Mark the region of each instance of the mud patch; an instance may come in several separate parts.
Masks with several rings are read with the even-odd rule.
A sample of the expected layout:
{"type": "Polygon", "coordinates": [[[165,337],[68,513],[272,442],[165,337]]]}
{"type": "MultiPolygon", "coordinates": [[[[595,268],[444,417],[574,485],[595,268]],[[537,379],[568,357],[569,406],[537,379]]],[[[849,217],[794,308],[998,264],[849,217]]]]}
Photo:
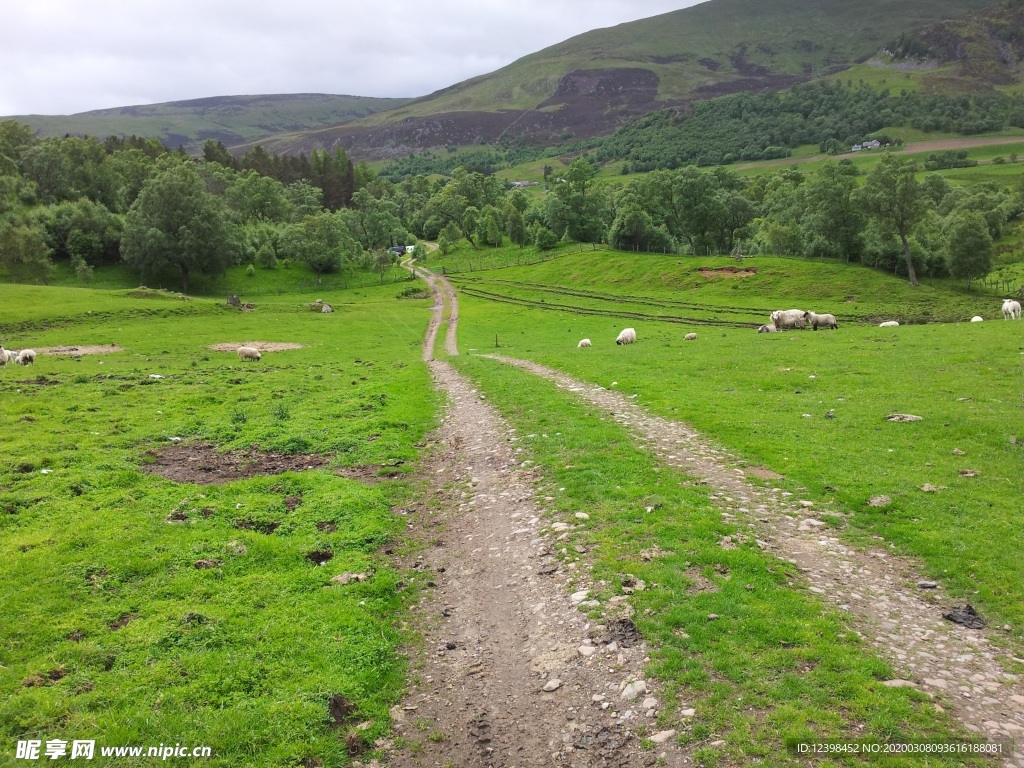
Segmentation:
{"type": "Polygon", "coordinates": [[[261,352],[273,352],[300,349],[304,346],[296,343],[278,342],[247,341],[245,342],[228,342],[209,345],[207,348],[213,351],[235,353],[237,352],[238,348],[243,346],[255,348],[261,352]]]}
{"type": "Polygon", "coordinates": [[[50,347],[41,347],[35,348],[36,354],[66,356],[75,356],[107,354],[124,351],[124,349],[113,343],[109,345],[60,346],[50,347]]]}
{"type": "Polygon", "coordinates": [[[753,276],[757,274],[757,268],[743,268],[732,266],[717,268],[704,268],[700,270],[700,274],[706,279],[712,279],[721,278],[725,279],[734,278],[744,278],[753,276]]]}
{"type": "Polygon", "coordinates": [[[151,461],[143,470],[176,482],[203,485],[217,484],[264,475],[271,475],[315,469],[325,466],[329,461],[325,457],[305,454],[285,454],[261,451],[253,449],[246,451],[219,452],[214,445],[200,443],[196,444],[181,443],[156,450],[147,451],[146,455],[151,461]]]}
{"type": "Polygon", "coordinates": [[[606,633],[601,642],[605,644],[609,644],[615,641],[620,647],[628,648],[642,641],[642,636],[639,630],[631,619],[626,618],[609,621],[607,624],[606,633]]]}

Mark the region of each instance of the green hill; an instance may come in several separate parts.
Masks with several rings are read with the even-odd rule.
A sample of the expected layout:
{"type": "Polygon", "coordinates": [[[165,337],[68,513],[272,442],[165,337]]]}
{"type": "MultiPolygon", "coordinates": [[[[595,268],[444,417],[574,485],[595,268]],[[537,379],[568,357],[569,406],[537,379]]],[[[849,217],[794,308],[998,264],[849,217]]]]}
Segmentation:
{"type": "Polygon", "coordinates": [[[514,136],[545,145],[571,136],[584,137],[610,132],[629,116],[727,93],[775,89],[843,70],[870,57],[903,33],[979,10],[990,0],[868,0],[856,4],[825,0],[712,0],[694,7],[583,34],[523,58],[495,72],[468,80],[407,104],[340,128],[278,137],[269,144],[277,151],[296,152],[340,142],[359,156],[384,157],[430,147],[477,144],[514,136]]]}
{"type": "Polygon", "coordinates": [[[227,96],[92,111],[66,116],[27,115],[14,117],[18,122],[29,125],[42,137],[72,135],[105,138],[112,135],[158,138],[173,148],[182,146],[191,151],[198,150],[206,139],[214,139],[231,146],[257,141],[279,133],[309,130],[343,123],[403,104],[408,100],[320,94],[292,94],[284,95],[227,96]]]}

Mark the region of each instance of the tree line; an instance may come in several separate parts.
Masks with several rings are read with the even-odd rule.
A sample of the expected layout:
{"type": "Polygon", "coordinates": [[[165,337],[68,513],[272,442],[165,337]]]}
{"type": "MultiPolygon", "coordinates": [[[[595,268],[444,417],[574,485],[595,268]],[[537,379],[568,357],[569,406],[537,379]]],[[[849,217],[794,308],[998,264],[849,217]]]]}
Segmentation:
{"type": "MultiPolygon", "coordinates": [[[[160,144],[141,140],[35,139],[28,128],[9,121],[0,124],[0,265],[13,279],[46,282],[56,260],[66,260],[84,283],[96,266],[124,262],[137,270],[141,281],[173,272],[187,291],[195,274],[219,275],[233,264],[273,270],[283,262],[303,264],[317,275],[373,267],[384,273],[394,261],[388,247],[436,240],[443,254],[457,246],[479,249],[515,245],[550,249],[561,241],[600,243],[638,252],[779,254],[857,262],[907,276],[915,284],[921,275],[975,279],[990,271],[995,244],[1022,212],[1021,192],[986,184],[957,188],[935,173],[918,180],[922,169],[916,161],[887,152],[862,180],[851,162],[830,160],[808,174],[793,169],[746,179],[723,167],[659,169],[621,184],[598,183],[596,165],[584,155],[552,174],[546,195],[532,198],[495,177],[457,166],[448,177],[408,176],[397,182],[352,166],[342,152],[313,154],[305,164],[255,151],[235,160],[211,143],[201,159],[161,150],[160,144]],[[297,167],[310,178],[276,177],[297,167]],[[332,199],[327,189],[345,190],[332,199]]],[[[928,160],[942,165],[963,160],[955,155],[928,160]]]]}

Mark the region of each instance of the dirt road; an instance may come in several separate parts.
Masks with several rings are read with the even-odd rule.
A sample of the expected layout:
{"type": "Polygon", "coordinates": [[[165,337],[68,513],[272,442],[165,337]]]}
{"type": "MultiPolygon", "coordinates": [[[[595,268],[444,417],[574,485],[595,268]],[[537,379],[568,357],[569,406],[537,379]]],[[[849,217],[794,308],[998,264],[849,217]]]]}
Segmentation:
{"type": "Polygon", "coordinates": [[[647,650],[628,617],[628,607],[596,624],[586,617],[587,568],[563,567],[553,554],[559,535],[535,500],[534,475],[518,456],[517,436],[471,384],[446,362],[434,359],[433,350],[448,302],[447,353],[456,355],[457,299],[448,281],[421,268],[416,271],[430,285],[436,300],[423,351],[436,384],[448,396],[449,406],[437,439],[440,447],[431,468],[437,505],[419,511],[419,534],[425,547],[414,564],[436,587],[416,611],[424,642],[411,655],[414,683],[406,702],[393,710],[396,734],[386,762],[390,767],[429,766],[520,768],[555,766],[624,768],[683,765],[683,753],[669,742],[675,732],[658,733],[656,722],[661,706],[655,685],[642,679],[647,650]],[[641,748],[641,735],[663,742],[653,750],[641,748]]]}

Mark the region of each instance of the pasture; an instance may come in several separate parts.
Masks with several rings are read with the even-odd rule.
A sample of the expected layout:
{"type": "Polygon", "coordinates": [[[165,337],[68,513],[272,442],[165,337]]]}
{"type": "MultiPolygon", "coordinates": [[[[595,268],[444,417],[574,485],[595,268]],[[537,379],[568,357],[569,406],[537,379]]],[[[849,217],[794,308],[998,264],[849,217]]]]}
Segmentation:
{"type": "Polygon", "coordinates": [[[411,497],[410,475],[425,434],[433,427],[436,398],[419,355],[429,302],[396,299],[395,285],[322,295],[337,310],[331,316],[309,312],[298,295],[260,304],[251,313],[228,309],[222,301],[132,297],[131,292],[2,286],[0,326],[5,346],[118,345],[123,351],[100,355],[39,355],[35,366],[0,368],[0,579],[4,586],[4,616],[0,628],[0,728],[5,762],[16,739],[97,739],[98,745],[209,744],[217,767],[347,763],[347,741],[366,746],[389,730],[388,711],[405,686],[404,666],[398,653],[402,608],[416,593],[381,550],[402,535],[405,520],[392,511],[411,497]],[[257,363],[208,346],[248,341],[288,343],[302,348],[265,353],[257,363]],[[230,456],[236,459],[232,480],[208,485],[230,456]],[[331,579],[347,573],[367,576],[343,585],[331,579]],[[178,482],[150,471],[180,471],[178,482]]]}
{"type": "MultiPolygon", "coordinates": [[[[1010,625],[1004,640],[1020,650],[1024,623],[1024,576],[1017,565],[1023,545],[1019,502],[1024,494],[1024,438],[1019,427],[1024,406],[1024,325],[999,319],[999,301],[984,298],[986,323],[951,322],[883,329],[875,327],[877,318],[898,311],[898,297],[860,293],[868,311],[859,319],[843,308],[847,286],[820,280],[802,299],[781,289],[768,294],[788,296],[778,304],[804,306],[837,314],[840,330],[759,335],[751,327],[705,326],[706,321],[726,318],[726,309],[710,305],[691,312],[692,322],[658,322],[658,311],[647,306],[648,317],[621,318],[568,310],[555,302],[580,283],[567,268],[559,285],[530,286],[540,296],[528,304],[492,301],[463,290],[460,343],[462,350],[493,353],[497,334],[501,354],[538,361],[604,387],[616,383],[654,413],[688,422],[752,464],[765,466],[785,476],[788,490],[803,488],[835,509],[852,540],[864,542],[876,534],[923,561],[932,575],[945,581],[953,591],[985,606],[993,625],[1010,625]],[[613,340],[624,325],[636,326],[639,344],[617,348],[613,340]],[[921,415],[925,421],[909,424],[888,423],[884,417],[895,412],[921,415]],[[876,495],[889,495],[892,504],[877,510],[866,503],[876,495]],[[593,349],[577,350],[578,339],[593,339],[593,349]],[[697,343],[683,343],[684,334],[697,330],[697,343]]],[[[613,280],[615,257],[603,265],[595,261],[586,287],[615,295],[653,294],[668,269],[613,280]]],[[[935,293],[932,306],[940,316],[965,318],[955,295],[947,306],[935,293]]],[[[767,316],[744,307],[733,316],[748,323],[767,322],[767,316]]],[[[482,279],[512,279],[523,275],[510,269],[482,275],[482,279]]],[[[905,286],[886,279],[893,293],[905,286]]]]}

